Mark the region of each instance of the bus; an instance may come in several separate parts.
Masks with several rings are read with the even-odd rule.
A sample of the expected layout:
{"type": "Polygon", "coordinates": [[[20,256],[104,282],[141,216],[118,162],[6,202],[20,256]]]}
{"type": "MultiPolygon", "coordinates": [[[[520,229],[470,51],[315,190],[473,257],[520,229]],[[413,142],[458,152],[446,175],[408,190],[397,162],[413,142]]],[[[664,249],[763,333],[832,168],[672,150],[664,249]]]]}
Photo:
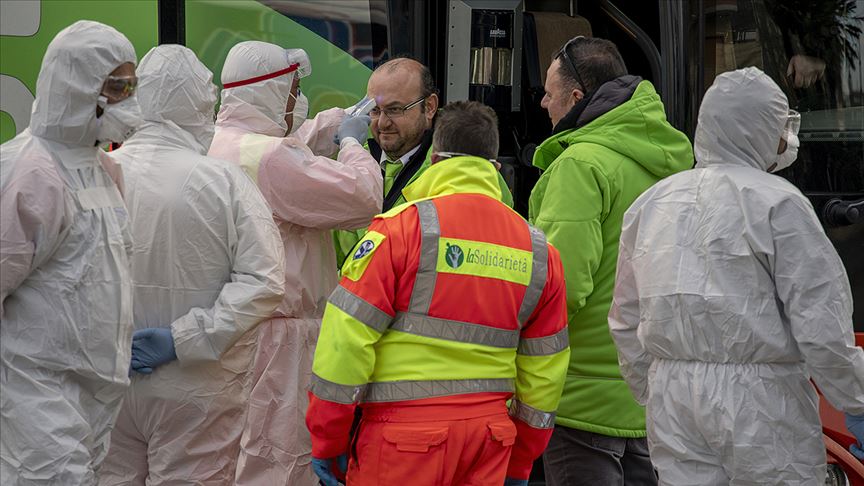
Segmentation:
{"type": "MultiPolygon", "coordinates": [[[[375,67],[390,58],[406,54],[430,66],[443,103],[469,98],[492,106],[499,115],[502,173],[513,191],[516,210],[527,215],[528,196],[540,173],[530,164],[534,148],[552,132],[548,116],[540,107],[545,73],[554,52],[570,37],[580,35],[604,37],[616,43],[631,73],[652,81],[664,101],[668,121],[692,138],[702,96],[718,73],[746,66],[757,66],[778,82],[801,117],[799,161],[778,174],[792,182],[808,197],[844,263],[853,288],[855,330],[864,333],[864,36],[864,0],[378,0],[2,0],[0,12],[0,143],[27,127],[42,53],[59,30],[81,18],[109,23],[128,36],[140,57],[158,43],[180,43],[192,48],[217,77],[229,48],[242,40],[259,40],[306,49],[313,63],[313,74],[304,80],[303,92],[310,98],[310,116],[331,106],[349,106],[365,94],[366,81],[375,67]]],[[[822,414],[829,465],[828,485],[864,485],[864,465],[845,450],[853,439],[842,423],[842,415],[822,400],[822,414]]],[[[531,483],[543,485],[540,465],[531,483]]]]}

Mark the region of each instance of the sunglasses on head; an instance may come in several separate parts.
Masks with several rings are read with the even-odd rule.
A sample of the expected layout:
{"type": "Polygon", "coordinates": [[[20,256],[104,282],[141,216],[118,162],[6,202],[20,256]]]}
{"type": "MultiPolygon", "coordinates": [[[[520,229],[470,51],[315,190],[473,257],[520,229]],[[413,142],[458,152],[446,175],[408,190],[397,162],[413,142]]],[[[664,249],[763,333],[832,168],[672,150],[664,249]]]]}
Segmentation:
{"type": "Polygon", "coordinates": [[[568,48],[579,40],[584,38],[584,36],[578,36],[569,40],[556,55],[554,59],[563,59],[563,62],[574,76],[581,90],[585,92],[585,86],[573,60],[568,53],[568,48]]]}

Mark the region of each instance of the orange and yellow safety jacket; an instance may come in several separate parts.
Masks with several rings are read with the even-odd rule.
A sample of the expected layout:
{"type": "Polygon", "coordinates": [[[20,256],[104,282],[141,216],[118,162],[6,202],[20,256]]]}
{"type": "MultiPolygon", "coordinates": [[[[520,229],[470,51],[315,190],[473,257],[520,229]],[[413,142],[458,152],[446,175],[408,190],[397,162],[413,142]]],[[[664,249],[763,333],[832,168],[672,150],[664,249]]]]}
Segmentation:
{"type": "Polygon", "coordinates": [[[546,242],[545,236],[502,202],[496,169],[489,161],[474,157],[456,157],[434,164],[404,192],[410,202],[377,216],[342,268],[342,280],[328,301],[315,354],[309,407],[306,420],[312,436],[313,457],[330,458],[347,452],[355,406],[370,407],[386,403],[391,406],[415,406],[425,404],[463,406],[467,403],[512,399],[509,410],[517,431],[507,476],[527,479],[533,462],[542,452],[550,439],[569,359],[565,285],[559,253],[546,242]]]}

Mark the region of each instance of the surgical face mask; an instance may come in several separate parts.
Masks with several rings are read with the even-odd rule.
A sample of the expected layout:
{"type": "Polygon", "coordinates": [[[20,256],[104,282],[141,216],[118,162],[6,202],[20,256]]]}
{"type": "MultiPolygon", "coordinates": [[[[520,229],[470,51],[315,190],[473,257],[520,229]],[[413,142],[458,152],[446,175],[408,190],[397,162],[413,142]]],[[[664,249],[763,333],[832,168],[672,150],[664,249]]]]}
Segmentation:
{"type": "Polygon", "coordinates": [[[789,132],[786,132],[783,137],[786,141],[787,145],[785,151],[782,153],[777,155],[775,162],[776,166],[770,172],[775,173],[786,168],[787,168],[793,164],[797,158],[798,150],[800,143],[799,139],[797,135],[789,132]]]}
{"type": "Polygon", "coordinates": [[[97,140],[101,142],[108,142],[123,143],[135,132],[142,122],[142,114],[138,103],[136,97],[131,96],[117,103],[109,104],[106,96],[100,96],[97,102],[98,106],[102,108],[103,112],[101,116],[97,120],[99,126],[97,134],[97,140]]]}
{"type": "Polygon", "coordinates": [[[775,165],[771,172],[774,173],[784,169],[792,165],[797,158],[798,150],[800,143],[799,139],[797,135],[799,131],[801,122],[801,116],[796,110],[789,110],[788,118],[784,127],[783,133],[781,138],[786,141],[787,145],[785,151],[777,156],[775,160],[775,165]]]}
{"type": "MultiPolygon", "coordinates": [[[[289,134],[295,133],[308,117],[308,100],[304,94],[301,91],[296,98],[293,110],[284,114],[285,116],[290,115],[292,116],[292,126],[289,134]]],[[[292,93],[290,96],[294,97],[292,93]]]]}

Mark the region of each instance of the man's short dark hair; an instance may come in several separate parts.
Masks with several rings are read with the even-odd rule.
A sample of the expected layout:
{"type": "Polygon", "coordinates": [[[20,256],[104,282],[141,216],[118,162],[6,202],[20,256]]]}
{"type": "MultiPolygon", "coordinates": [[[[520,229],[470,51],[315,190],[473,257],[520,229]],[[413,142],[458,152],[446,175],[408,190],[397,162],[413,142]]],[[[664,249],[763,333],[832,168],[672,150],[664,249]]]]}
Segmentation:
{"type": "Polygon", "coordinates": [[[553,55],[553,60],[560,59],[559,74],[568,89],[580,89],[586,93],[594,91],[606,82],[627,74],[627,68],[615,44],[611,41],[599,38],[579,37],[569,40],[559,51],[553,55]],[[574,65],[570,66],[562,52],[563,48],[574,65]],[[575,67],[577,73],[572,72],[575,67]],[[584,82],[584,86],[579,85],[584,82]]]}
{"type": "Polygon", "coordinates": [[[467,154],[491,160],[496,158],[499,146],[498,121],[496,114],[490,107],[475,101],[456,101],[448,104],[440,110],[433,135],[433,150],[441,152],[455,152],[467,154]]]}

